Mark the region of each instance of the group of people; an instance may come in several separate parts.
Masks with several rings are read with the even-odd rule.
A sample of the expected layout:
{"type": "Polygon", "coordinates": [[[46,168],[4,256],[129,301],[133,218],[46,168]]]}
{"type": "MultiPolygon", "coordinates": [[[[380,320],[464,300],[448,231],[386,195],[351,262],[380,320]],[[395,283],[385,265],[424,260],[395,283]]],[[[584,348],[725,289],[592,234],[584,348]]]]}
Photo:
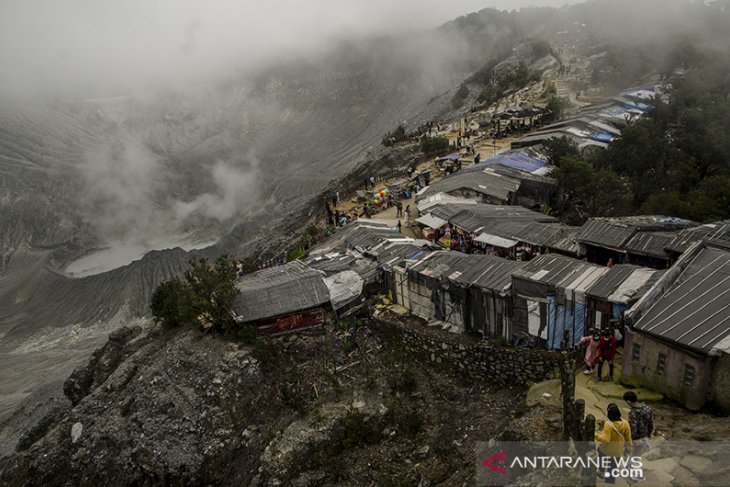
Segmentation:
{"type": "Polygon", "coordinates": [[[612,332],[608,329],[604,329],[602,333],[597,330],[591,335],[582,338],[577,344],[588,343],[584,357],[585,369],[584,374],[593,374],[597,367],[597,377],[599,381],[603,380],[602,375],[604,362],[609,364],[609,376],[604,379],[613,382],[614,374],[614,361],[618,347],[618,341],[612,332]]]}
{"type": "Polygon", "coordinates": [[[651,448],[650,439],[654,431],[654,422],[653,413],[647,405],[638,401],[637,395],[632,391],[626,391],[623,397],[629,407],[628,421],[622,418],[621,410],[616,403],[610,403],[606,409],[607,418],[601,431],[595,432],[595,440],[599,442],[598,452],[600,456],[607,459],[600,464],[606,466],[602,473],[606,483],[615,484],[614,470],[618,468],[618,459],[628,454],[639,456],[651,448]]]}
{"type": "MultiPolygon", "coordinates": [[[[639,402],[636,394],[632,391],[626,391],[623,396],[630,409],[627,420],[623,419],[619,406],[613,402],[609,404],[606,412],[607,418],[601,431],[595,433],[595,440],[601,443],[598,449],[600,455],[609,459],[605,462],[611,467],[605,470],[604,474],[606,483],[615,483],[615,479],[612,474],[612,470],[617,468],[617,459],[629,453],[638,456],[650,448],[649,439],[654,431],[653,414],[650,408],[645,404],[639,402]]],[[[598,381],[602,380],[603,366],[607,362],[609,366],[609,375],[604,380],[614,381],[614,362],[618,348],[619,340],[610,329],[605,329],[601,332],[596,330],[592,335],[584,337],[577,343],[588,343],[584,357],[585,367],[585,374],[597,373],[598,381]]]]}
{"type": "Polygon", "coordinates": [[[347,212],[343,210],[342,212],[336,209],[333,211],[328,203],[324,206],[326,206],[327,219],[330,226],[343,227],[349,223],[358,219],[358,215],[355,209],[351,210],[351,212],[347,212]]]}

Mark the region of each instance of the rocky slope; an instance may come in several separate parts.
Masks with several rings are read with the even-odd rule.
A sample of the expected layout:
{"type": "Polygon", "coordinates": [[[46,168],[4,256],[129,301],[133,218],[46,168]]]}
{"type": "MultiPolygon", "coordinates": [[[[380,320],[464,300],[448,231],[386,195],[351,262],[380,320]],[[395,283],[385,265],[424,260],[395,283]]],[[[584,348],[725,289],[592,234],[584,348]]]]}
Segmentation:
{"type": "Polygon", "coordinates": [[[456,485],[471,479],[473,443],[498,433],[524,397],[523,390],[470,382],[447,370],[420,366],[365,325],[353,333],[329,329],[322,335],[292,336],[248,346],[196,330],[167,330],[149,326],[119,329],[88,363],[74,372],[64,384],[67,401],[59,401],[37,425],[23,434],[16,454],[0,464],[0,482],[4,485],[93,485],[126,484],[305,485],[361,485],[368,482],[397,482],[456,485]]]}

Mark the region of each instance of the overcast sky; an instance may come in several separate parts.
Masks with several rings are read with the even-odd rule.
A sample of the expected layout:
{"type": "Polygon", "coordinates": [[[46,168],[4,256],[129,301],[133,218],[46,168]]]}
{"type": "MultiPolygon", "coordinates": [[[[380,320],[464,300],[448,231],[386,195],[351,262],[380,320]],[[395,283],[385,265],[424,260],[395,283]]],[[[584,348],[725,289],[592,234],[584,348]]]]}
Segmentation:
{"type": "Polygon", "coordinates": [[[530,5],[559,6],[576,1],[557,0],[238,0],[0,0],[0,89],[16,93],[91,91],[105,85],[108,92],[130,87],[195,79],[203,80],[233,65],[244,65],[280,53],[322,48],[331,38],[348,35],[367,35],[433,27],[458,16],[490,6],[512,9],[530,5]]]}

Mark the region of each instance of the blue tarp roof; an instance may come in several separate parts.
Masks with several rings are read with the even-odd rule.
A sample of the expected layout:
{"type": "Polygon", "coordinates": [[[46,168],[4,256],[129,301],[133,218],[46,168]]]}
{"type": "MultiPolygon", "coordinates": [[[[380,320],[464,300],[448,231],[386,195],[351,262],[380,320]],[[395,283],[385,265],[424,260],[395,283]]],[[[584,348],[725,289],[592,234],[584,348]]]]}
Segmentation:
{"type": "Polygon", "coordinates": [[[629,108],[634,109],[638,109],[642,111],[650,111],[653,107],[650,105],[643,103],[639,102],[635,102],[631,101],[633,102],[628,102],[624,105],[629,108]]]}
{"type": "Polygon", "coordinates": [[[402,184],[407,182],[408,181],[404,179],[391,184],[388,186],[391,187],[400,186],[402,184]]]}
{"type": "Polygon", "coordinates": [[[455,161],[459,160],[462,156],[458,154],[453,154],[439,158],[439,160],[448,160],[455,161]]]}
{"type": "Polygon", "coordinates": [[[493,164],[499,164],[526,172],[531,173],[543,167],[547,164],[545,161],[530,156],[523,151],[507,151],[473,166],[468,169],[471,170],[478,170],[483,169],[493,164]]]}
{"type": "Polygon", "coordinates": [[[597,133],[590,137],[594,140],[607,143],[612,141],[613,139],[613,135],[608,133],[602,132],[601,133],[597,133]]]}

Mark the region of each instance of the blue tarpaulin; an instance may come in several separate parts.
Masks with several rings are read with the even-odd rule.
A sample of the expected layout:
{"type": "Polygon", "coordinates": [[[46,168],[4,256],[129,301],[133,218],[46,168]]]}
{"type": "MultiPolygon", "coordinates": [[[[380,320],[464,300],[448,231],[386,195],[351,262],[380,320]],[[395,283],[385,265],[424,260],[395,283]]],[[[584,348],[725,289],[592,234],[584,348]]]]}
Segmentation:
{"type": "Polygon", "coordinates": [[[507,151],[473,166],[468,169],[471,170],[481,170],[493,164],[499,164],[526,172],[531,173],[543,167],[547,164],[546,161],[532,157],[522,151],[507,151]]]}
{"type": "Polygon", "coordinates": [[[621,312],[627,308],[626,304],[614,303],[612,305],[612,319],[616,319],[620,318],[621,312]]]}
{"type": "Polygon", "coordinates": [[[458,161],[462,156],[458,154],[453,154],[439,158],[439,161],[443,161],[447,160],[454,161],[458,161]]]}
{"type": "Polygon", "coordinates": [[[570,336],[570,340],[574,347],[585,334],[585,315],[586,311],[585,304],[568,301],[567,306],[557,305],[555,296],[548,296],[548,329],[547,348],[550,350],[560,350],[563,337],[564,331],[568,330],[570,336]]]}
{"type": "Polygon", "coordinates": [[[586,313],[585,304],[581,303],[575,303],[575,322],[573,338],[573,345],[576,346],[578,342],[585,334],[585,321],[586,313]]]}
{"type": "Polygon", "coordinates": [[[609,143],[613,140],[613,135],[608,133],[603,132],[595,134],[591,137],[592,139],[597,141],[609,143]]]}

